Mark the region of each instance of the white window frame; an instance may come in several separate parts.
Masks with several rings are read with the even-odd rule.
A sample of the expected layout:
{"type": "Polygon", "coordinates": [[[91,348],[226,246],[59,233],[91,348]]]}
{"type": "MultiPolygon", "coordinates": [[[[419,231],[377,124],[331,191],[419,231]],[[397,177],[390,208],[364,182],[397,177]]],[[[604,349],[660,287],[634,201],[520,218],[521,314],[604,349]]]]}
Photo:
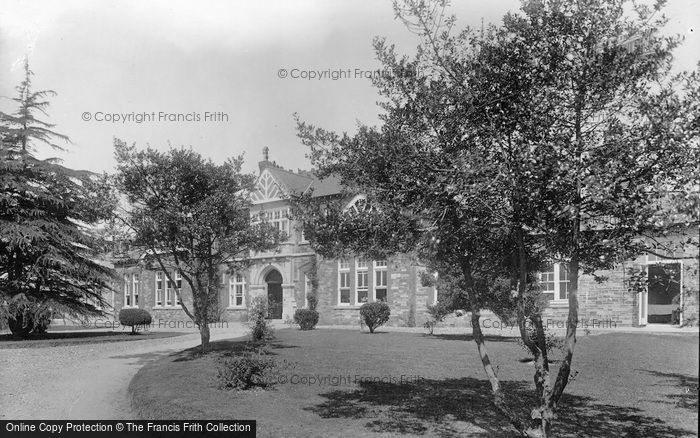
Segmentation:
{"type": "Polygon", "coordinates": [[[338,298],[337,302],[338,306],[351,306],[351,299],[352,289],[350,263],[347,259],[338,259],[338,298]],[[342,292],[346,290],[348,291],[348,302],[343,304],[342,300],[342,292]],[[342,281],[343,277],[347,279],[347,284],[343,285],[342,281]]]}
{"type": "Polygon", "coordinates": [[[369,282],[370,278],[369,271],[369,263],[367,259],[363,258],[357,258],[355,265],[355,286],[354,290],[355,304],[360,305],[369,302],[370,297],[369,292],[369,282]],[[366,297],[365,301],[361,302],[360,299],[360,292],[364,292],[366,297]],[[363,277],[364,281],[359,280],[363,277]],[[363,260],[363,264],[359,263],[363,260]]]}
{"type": "Polygon", "coordinates": [[[380,261],[374,261],[373,264],[372,295],[372,301],[378,301],[377,296],[377,289],[384,289],[386,292],[386,301],[388,301],[388,264],[387,260],[382,260],[380,261]],[[384,275],[384,280],[385,280],[383,285],[378,285],[378,277],[383,273],[384,275]],[[383,264],[379,263],[383,262],[383,264]]]}
{"type": "MultiPolygon", "coordinates": [[[[554,290],[550,291],[542,292],[548,294],[553,292],[553,297],[549,302],[560,303],[568,303],[568,289],[567,292],[567,296],[562,298],[561,296],[562,292],[561,287],[561,283],[564,282],[570,284],[570,277],[563,281],[561,278],[562,265],[565,264],[556,262],[557,263],[552,263],[553,269],[553,276],[554,290]]],[[[542,282],[542,275],[552,273],[552,271],[547,271],[538,273],[538,281],[542,282]]]]}
{"type": "Polygon", "coordinates": [[[173,300],[174,302],[174,307],[181,307],[182,305],[181,297],[182,287],[182,275],[180,271],[176,271],[174,274],[175,284],[174,291],[175,295],[173,300]]]}
{"type": "Polygon", "coordinates": [[[233,273],[229,278],[229,308],[245,308],[246,304],[245,295],[245,288],[246,284],[244,275],[240,273],[233,273]],[[236,299],[238,296],[238,289],[240,286],[240,292],[241,304],[236,304],[236,299]]]}
{"type": "Polygon", "coordinates": [[[132,273],[131,275],[132,279],[131,283],[132,283],[131,295],[133,307],[139,307],[140,278],[138,273],[132,273]]]}
{"type": "Polygon", "coordinates": [[[156,271],[155,276],[155,282],[154,291],[155,289],[154,298],[155,302],[154,303],[154,307],[159,308],[164,307],[165,297],[165,283],[167,279],[163,271],[156,271]],[[161,286],[160,291],[160,297],[159,295],[159,281],[161,286]],[[159,304],[159,297],[161,302],[159,304]]]}
{"type": "Polygon", "coordinates": [[[283,208],[266,211],[264,214],[269,221],[277,230],[285,233],[286,237],[285,241],[289,241],[291,239],[291,235],[289,227],[289,208],[283,208]]]}
{"type": "Polygon", "coordinates": [[[305,308],[309,308],[309,303],[308,298],[310,294],[312,291],[312,284],[310,279],[307,274],[304,274],[304,306],[305,308]]]}
{"type": "Polygon", "coordinates": [[[129,308],[133,307],[133,301],[131,298],[130,287],[129,274],[124,274],[123,277],[123,307],[125,308],[129,308]]]}
{"type": "Polygon", "coordinates": [[[164,290],[163,307],[170,308],[174,307],[175,300],[173,296],[175,292],[174,288],[175,286],[171,281],[169,276],[164,271],[164,290]]]}
{"type": "Polygon", "coordinates": [[[301,244],[305,244],[309,242],[308,241],[306,238],[304,230],[304,222],[301,222],[300,225],[300,242],[301,244]]]}

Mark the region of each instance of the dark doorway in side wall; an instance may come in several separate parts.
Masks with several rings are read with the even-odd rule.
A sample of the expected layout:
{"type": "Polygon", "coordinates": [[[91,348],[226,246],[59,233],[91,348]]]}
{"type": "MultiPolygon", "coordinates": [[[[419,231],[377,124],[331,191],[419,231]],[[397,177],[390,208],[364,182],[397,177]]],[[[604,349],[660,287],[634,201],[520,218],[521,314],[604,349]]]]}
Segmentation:
{"type": "Polygon", "coordinates": [[[265,280],[267,284],[268,308],[268,319],[282,319],[283,301],[282,276],[277,270],[272,270],[266,275],[265,280]]]}
{"type": "Polygon", "coordinates": [[[682,266],[678,263],[664,263],[662,264],[654,264],[648,266],[648,323],[667,324],[678,324],[680,311],[681,275],[680,270],[682,266]]]}

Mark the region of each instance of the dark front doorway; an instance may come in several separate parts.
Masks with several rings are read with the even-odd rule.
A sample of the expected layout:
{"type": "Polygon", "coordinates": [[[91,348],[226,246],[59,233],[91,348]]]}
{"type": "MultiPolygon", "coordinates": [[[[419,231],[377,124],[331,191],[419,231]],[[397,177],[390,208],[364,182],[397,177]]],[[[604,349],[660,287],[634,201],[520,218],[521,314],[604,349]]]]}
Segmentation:
{"type": "Polygon", "coordinates": [[[680,276],[680,269],[681,267],[679,263],[666,263],[660,264],[648,265],[648,323],[678,324],[680,313],[680,295],[681,291],[680,276]]]}
{"type": "Polygon", "coordinates": [[[276,270],[272,270],[266,275],[265,280],[267,284],[268,308],[268,318],[273,319],[282,319],[283,303],[282,275],[276,270]]]}

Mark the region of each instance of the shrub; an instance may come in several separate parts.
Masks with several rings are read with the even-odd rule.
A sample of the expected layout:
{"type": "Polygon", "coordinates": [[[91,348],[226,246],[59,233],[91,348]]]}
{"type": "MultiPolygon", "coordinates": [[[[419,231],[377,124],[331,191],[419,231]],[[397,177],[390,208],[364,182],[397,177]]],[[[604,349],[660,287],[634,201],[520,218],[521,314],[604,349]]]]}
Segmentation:
{"type": "Polygon", "coordinates": [[[262,296],[256,296],[251,301],[251,305],[248,312],[248,324],[251,331],[251,336],[253,341],[266,341],[272,339],[274,336],[274,332],[267,318],[268,310],[267,299],[262,296]]]}
{"type": "Polygon", "coordinates": [[[381,301],[377,302],[366,303],[361,306],[360,313],[361,320],[366,324],[370,331],[370,333],[374,333],[374,330],[388,321],[390,316],[390,309],[387,303],[381,301]]]}
{"type": "Polygon", "coordinates": [[[139,328],[152,324],[152,318],[149,312],[144,309],[132,308],[127,308],[125,309],[121,309],[119,313],[119,323],[124,326],[130,326],[132,330],[131,334],[136,334],[139,328]]]}
{"type": "Polygon", "coordinates": [[[427,305],[427,312],[429,315],[430,319],[424,323],[424,328],[428,329],[429,335],[433,335],[434,329],[438,323],[443,321],[444,319],[451,311],[447,306],[440,302],[438,302],[434,305],[427,305]]]}
{"type": "Polygon", "coordinates": [[[299,325],[301,330],[310,330],[314,329],[317,324],[319,320],[319,315],[317,311],[309,309],[296,309],[294,316],[294,321],[299,325]]]}
{"type": "Polygon", "coordinates": [[[229,389],[244,390],[255,387],[260,387],[264,388],[270,386],[274,383],[274,371],[276,364],[272,358],[268,358],[264,353],[260,352],[255,353],[251,352],[246,352],[241,356],[220,359],[217,375],[220,389],[229,389]]]}

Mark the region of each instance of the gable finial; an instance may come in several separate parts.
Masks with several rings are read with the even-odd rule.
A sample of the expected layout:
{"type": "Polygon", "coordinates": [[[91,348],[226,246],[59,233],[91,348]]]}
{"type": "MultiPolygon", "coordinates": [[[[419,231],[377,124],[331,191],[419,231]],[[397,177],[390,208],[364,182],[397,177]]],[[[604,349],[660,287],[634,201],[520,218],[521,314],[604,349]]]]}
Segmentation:
{"type": "Polygon", "coordinates": [[[263,153],[264,161],[269,161],[269,149],[266,145],[263,149],[263,153]]]}

